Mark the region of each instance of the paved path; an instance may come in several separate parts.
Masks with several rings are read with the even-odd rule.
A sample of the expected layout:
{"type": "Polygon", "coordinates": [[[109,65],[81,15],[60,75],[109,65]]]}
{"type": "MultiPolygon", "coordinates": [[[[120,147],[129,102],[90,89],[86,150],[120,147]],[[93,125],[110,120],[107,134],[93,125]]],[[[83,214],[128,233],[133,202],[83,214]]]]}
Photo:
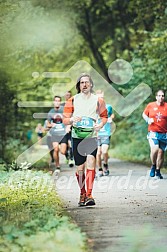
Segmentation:
{"type": "MultiPolygon", "coordinates": [[[[125,162],[111,158],[110,163],[110,176],[101,178],[95,181],[93,195],[96,201],[96,205],[91,207],[78,208],[79,191],[75,176],[75,168],[69,168],[66,166],[63,167],[58,179],[56,182],[56,186],[59,194],[64,201],[67,211],[81,228],[84,233],[85,231],[89,239],[89,245],[93,251],[102,252],[114,252],[131,251],[128,249],[134,247],[133,242],[136,238],[136,243],[140,243],[144,244],[143,241],[145,238],[145,245],[148,246],[159,247],[161,245],[165,247],[163,251],[167,251],[167,175],[164,175],[164,179],[160,180],[155,178],[149,178],[149,171],[147,167],[142,165],[125,162]],[[126,237],[130,231],[130,242],[126,237]],[[151,227],[151,230],[149,231],[148,223],[151,227]]],[[[141,250],[132,250],[135,251],[146,251],[142,248],[141,250]]],[[[147,251],[154,251],[151,248],[147,251]]]]}

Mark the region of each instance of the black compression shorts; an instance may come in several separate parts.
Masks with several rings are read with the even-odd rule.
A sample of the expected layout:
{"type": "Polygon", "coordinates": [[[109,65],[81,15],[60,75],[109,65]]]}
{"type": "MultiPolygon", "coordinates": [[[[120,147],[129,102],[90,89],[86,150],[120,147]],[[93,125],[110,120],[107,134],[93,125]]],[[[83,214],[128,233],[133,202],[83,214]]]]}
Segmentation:
{"type": "Polygon", "coordinates": [[[89,155],[93,155],[96,159],[97,149],[97,138],[83,138],[85,139],[72,138],[72,146],[73,152],[75,163],[76,166],[81,165],[85,163],[88,154],[89,155]]]}

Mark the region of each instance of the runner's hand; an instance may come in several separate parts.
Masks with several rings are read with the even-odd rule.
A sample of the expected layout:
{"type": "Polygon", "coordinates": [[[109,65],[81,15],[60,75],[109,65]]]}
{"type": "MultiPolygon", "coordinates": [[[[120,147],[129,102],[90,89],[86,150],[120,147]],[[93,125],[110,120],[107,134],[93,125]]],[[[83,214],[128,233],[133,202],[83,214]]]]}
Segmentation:
{"type": "Polygon", "coordinates": [[[78,117],[72,117],[71,116],[70,121],[74,126],[77,122],[81,121],[82,118],[77,116],[78,117]]]}
{"type": "Polygon", "coordinates": [[[112,121],[112,118],[110,116],[107,121],[109,123],[113,122],[112,121]]]}
{"type": "Polygon", "coordinates": [[[66,128],[66,133],[69,133],[71,130],[71,125],[67,125],[66,128]]]}
{"type": "Polygon", "coordinates": [[[98,123],[100,124],[95,123],[94,127],[95,131],[99,131],[103,126],[103,123],[98,123]]]}
{"type": "Polygon", "coordinates": [[[149,125],[153,123],[154,121],[154,119],[152,118],[148,118],[148,121],[147,122],[149,125]]]}

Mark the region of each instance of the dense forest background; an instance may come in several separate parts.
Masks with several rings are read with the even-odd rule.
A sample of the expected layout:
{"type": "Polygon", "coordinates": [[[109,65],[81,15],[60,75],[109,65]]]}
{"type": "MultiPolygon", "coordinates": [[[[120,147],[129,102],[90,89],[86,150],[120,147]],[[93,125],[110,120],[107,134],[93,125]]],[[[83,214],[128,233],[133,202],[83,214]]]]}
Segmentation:
{"type": "MultiPolygon", "coordinates": [[[[101,0],[65,1],[53,0],[31,0],[27,1],[15,0],[2,0],[0,4],[0,10],[1,14],[0,23],[1,34],[0,39],[0,53],[1,57],[0,68],[0,136],[1,148],[0,153],[1,163],[11,163],[20,154],[36,141],[35,128],[38,122],[44,124],[44,119],[33,119],[33,113],[47,113],[50,107],[43,104],[51,103],[55,94],[62,96],[69,88],[69,79],[44,78],[42,72],[67,72],[79,59],[87,62],[95,69],[124,97],[131,93],[140,83],[144,82],[152,89],[149,97],[128,116],[122,116],[114,110],[116,129],[112,136],[110,155],[127,160],[149,163],[149,147],[146,139],[147,127],[141,115],[143,110],[147,103],[155,99],[155,92],[159,89],[167,89],[167,59],[166,55],[167,49],[167,6],[164,0],[152,0],[148,1],[138,0],[101,0]],[[118,85],[110,81],[108,74],[108,69],[111,63],[117,59],[123,59],[130,63],[133,68],[133,78],[125,85],[118,85]],[[19,106],[19,104],[34,101],[34,106],[28,107],[19,106]],[[35,102],[42,102],[43,106],[35,106],[35,102]],[[29,132],[33,136],[30,142],[28,136],[29,132]]],[[[109,93],[104,90],[106,99],[112,106],[112,100],[109,93]]],[[[73,94],[76,92],[72,88],[73,94]]]]}

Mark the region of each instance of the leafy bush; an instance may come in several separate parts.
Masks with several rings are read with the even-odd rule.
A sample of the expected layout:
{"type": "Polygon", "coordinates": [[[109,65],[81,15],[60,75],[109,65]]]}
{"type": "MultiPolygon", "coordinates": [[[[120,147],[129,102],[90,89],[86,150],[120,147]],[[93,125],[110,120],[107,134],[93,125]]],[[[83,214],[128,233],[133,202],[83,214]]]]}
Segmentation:
{"type": "Polygon", "coordinates": [[[5,162],[9,164],[13,162],[13,160],[14,160],[23,152],[28,148],[28,145],[23,144],[20,140],[20,139],[9,138],[6,144],[5,150],[4,157],[5,162]]]}
{"type": "Polygon", "coordinates": [[[1,239],[1,248],[3,252],[13,251],[24,252],[35,251],[33,252],[42,251],[72,251],[80,252],[86,250],[84,245],[85,239],[85,235],[81,233],[79,229],[75,226],[65,214],[62,207],[62,204],[54,189],[54,184],[49,174],[41,171],[26,170],[22,171],[1,172],[0,181],[0,219],[2,224],[0,229],[1,239]]]}

